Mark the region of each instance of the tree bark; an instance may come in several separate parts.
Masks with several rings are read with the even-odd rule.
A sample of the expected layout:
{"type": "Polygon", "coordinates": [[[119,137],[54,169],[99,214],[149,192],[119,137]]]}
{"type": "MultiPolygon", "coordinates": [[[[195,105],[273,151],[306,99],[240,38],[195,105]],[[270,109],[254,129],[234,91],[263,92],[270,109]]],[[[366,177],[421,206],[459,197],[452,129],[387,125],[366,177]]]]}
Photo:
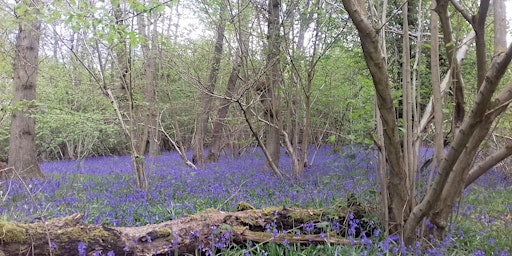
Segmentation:
{"type": "Polygon", "coordinates": [[[83,215],[77,214],[67,217],[27,224],[0,221],[0,228],[6,232],[0,239],[0,255],[94,255],[101,252],[103,256],[112,251],[117,255],[179,255],[194,254],[198,252],[204,253],[209,248],[214,251],[215,246],[233,244],[241,244],[247,241],[252,241],[260,243],[274,242],[281,243],[285,240],[289,243],[317,243],[354,244],[340,235],[346,234],[349,228],[343,223],[348,223],[347,214],[352,211],[354,218],[361,220],[356,231],[355,238],[363,232],[373,233],[374,227],[364,220],[367,210],[360,206],[352,206],[348,208],[335,208],[327,210],[299,209],[290,209],[283,207],[271,207],[263,209],[253,209],[251,205],[241,202],[238,208],[242,211],[236,212],[223,212],[212,209],[186,217],[162,223],[136,227],[107,227],[100,225],[85,224],[81,222],[83,215]],[[325,222],[325,216],[329,216],[340,224],[340,229],[326,236],[319,235],[324,230],[316,225],[325,222]],[[306,224],[314,228],[305,230],[306,224]],[[295,231],[299,231],[301,235],[296,235],[295,231]]]}
{"type": "Polygon", "coordinates": [[[14,90],[12,105],[18,108],[12,113],[9,143],[8,164],[9,168],[3,171],[0,175],[9,178],[13,177],[13,172],[17,172],[22,178],[43,178],[44,176],[40,169],[37,158],[35,139],[36,135],[35,130],[35,119],[31,112],[35,111],[36,88],[38,75],[39,53],[39,49],[41,29],[41,22],[39,18],[39,9],[41,6],[41,1],[37,0],[23,0],[17,4],[27,6],[26,12],[19,14],[19,27],[15,47],[15,55],[13,63],[13,68],[14,78],[13,82],[14,90]]]}

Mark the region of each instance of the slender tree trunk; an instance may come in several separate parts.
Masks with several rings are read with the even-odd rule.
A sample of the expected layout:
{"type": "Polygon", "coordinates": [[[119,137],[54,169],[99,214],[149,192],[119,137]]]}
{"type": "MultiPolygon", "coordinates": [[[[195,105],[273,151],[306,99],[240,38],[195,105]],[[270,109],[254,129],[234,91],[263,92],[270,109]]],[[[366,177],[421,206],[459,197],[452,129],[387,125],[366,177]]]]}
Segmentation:
{"type": "Polygon", "coordinates": [[[213,99],[212,95],[214,92],[220,67],[221,56],[223,49],[224,34],[226,25],[222,12],[219,15],[219,21],[217,29],[216,39],[214,49],[214,54],[207,85],[202,95],[202,111],[198,122],[196,128],[193,145],[194,151],[192,161],[202,168],[204,167],[204,142],[207,136],[207,130],[213,99]]]}
{"type": "Polygon", "coordinates": [[[306,1],[301,9],[297,6],[295,12],[299,12],[297,22],[294,17],[290,18],[294,23],[299,22],[298,35],[293,34],[294,30],[289,30],[290,35],[286,35],[285,38],[297,38],[296,45],[291,40],[286,48],[290,50],[290,54],[292,59],[290,70],[290,87],[286,90],[287,94],[288,114],[287,119],[286,132],[282,131],[283,136],[287,145],[287,152],[292,162],[292,171],[295,177],[299,177],[304,171],[305,166],[307,166],[307,157],[311,125],[311,90],[317,58],[317,54],[319,45],[319,30],[320,22],[318,18],[315,24],[314,33],[311,39],[312,50],[309,52],[310,58],[307,58],[308,54],[305,50],[304,41],[308,30],[320,8],[321,1],[306,1]],[[309,59],[308,63],[304,60],[309,59]],[[303,77],[305,72],[305,80],[303,77]]]}
{"type": "Polygon", "coordinates": [[[24,0],[17,3],[26,7],[26,11],[22,14],[19,14],[19,27],[15,47],[15,55],[13,65],[14,80],[13,81],[14,91],[12,104],[16,106],[20,103],[21,109],[16,111],[12,115],[9,144],[8,163],[9,169],[4,170],[3,177],[12,177],[12,171],[16,171],[21,177],[28,178],[36,177],[40,178],[44,178],[37,161],[37,156],[35,140],[36,135],[35,130],[35,119],[30,112],[35,111],[34,102],[36,98],[36,89],[38,73],[39,55],[39,48],[41,29],[41,22],[39,19],[39,10],[41,3],[39,0],[24,0]]]}
{"type": "MultiPolygon", "coordinates": [[[[386,149],[384,146],[384,131],[383,124],[381,116],[377,102],[377,96],[375,96],[374,111],[374,118],[376,121],[376,128],[378,136],[378,139],[376,143],[378,148],[378,164],[377,173],[379,180],[381,191],[381,217],[384,223],[385,231],[385,236],[389,235],[389,211],[389,195],[388,186],[386,153],[386,149]]],[[[384,57],[384,61],[387,67],[387,57],[386,34],[386,29],[381,29],[379,34],[380,40],[380,48],[384,57]]],[[[387,12],[388,0],[383,0],[382,5],[380,25],[383,26],[387,23],[387,12]]]]}
{"type": "Polygon", "coordinates": [[[442,99],[440,81],[439,51],[439,34],[438,30],[439,22],[439,18],[437,14],[434,10],[436,6],[436,2],[432,0],[431,7],[432,5],[431,18],[431,53],[431,68],[432,88],[433,94],[432,99],[434,122],[435,137],[434,142],[434,152],[432,168],[430,171],[429,177],[427,183],[429,187],[427,193],[430,192],[431,184],[435,171],[440,165],[444,157],[444,134],[442,126],[443,119],[442,106],[442,99]]]}
{"type": "Polygon", "coordinates": [[[434,130],[435,130],[433,167],[429,177],[428,184],[430,184],[434,174],[434,170],[438,168],[444,157],[444,134],[442,125],[443,121],[442,102],[442,98],[440,82],[439,48],[439,34],[438,30],[439,22],[439,18],[436,12],[434,11],[436,2],[432,0],[431,23],[431,59],[430,57],[431,65],[431,75],[432,81],[433,101],[434,130]]]}
{"type": "MultiPolygon", "coordinates": [[[[407,175],[407,180],[406,185],[410,199],[416,197],[414,195],[415,191],[416,167],[414,166],[415,152],[413,145],[414,138],[413,137],[414,130],[413,129],[413,115],[412,115],[414,107],[412,95],[411,74],[411,65],[410,61],[411,57],[410,50],[408,11],[409,6],[407,1],[402,6],[403,18],[402,23],[403,41],[402,50],[403,48],[402,57],[402,68],[403,112],[403,120],[405,132],[403,140],[404,165],[407,175]]],[[[415,202],[413,199],[411,203],[412,208],[415,202]]]]}
{"type": "MultiPolygon", "coordinates": [[[[120,38],[119,42],[115,47],[116,61],[119,80],[119,86],[116,87],[113,94],[110,89],[104,89],[104,91],[108,91],[107,96],[110,100],[116,110],[117,116],[125,133],[129,140],[131,157],[134,171],[138,188],[143,189],[147,189],[147,181],[144,163],[144,154],[148,136],[148,129],[142,125],[143,121],[141,107],[136,105],[133,97],[134,89],[132,78],[130,50],[124,37],[124,23],[126,19],[125,14],[121,1],[113,1],[114,16],[116,20],[116,28],[120,38]],[[129,126],[127,127],[123,116],[123,112],[129,117],[129,126]]],[[[103,79],[104,87],[107,88],[105,79],[103,79]]],[[[100,56],[100,51],[97,44],[98,56],[100,56]]],[[[101,63],[105,61],[98,57],[101,63]]],[[[106,72],[103,69],[102,73],[106,72]]]]}
{"type": "Polygon", "coordinates": [[[490,0],[481,0],[479,4],[479,8],[478,12],[476,16],[474,16],[474,20],[472,24],[476,34],[475,42],[476,48],[476,53],[477,75],[477,89],[480,90],[486,75],[487,71],[487,64],[486,41],[485,35],[486,25],[486,21],[488,10],[490,6],[490,0]]]}
{"type": "Polygon", "coordinates": [[[455,53],[457,48],[456,42],[454,41],[450,17],[448,10],[448,1],[442,0],[437,0],[435,10],[438,14],[440,19],[446,54],[451,70],[451,82],[453,93],[454,103],[454,107],[452,123],[452,133],[456,134],[465,117],[464,85],[460,68],[460,64],[457,60],[455,53]]]}
{"type": "MultiPolygon", "coordinates": [[[[431,121],[433,117],[433,97],[431,97],[424,111],[418,128],[417,133],[421,133],[427,131],[428,125],[431,121]]],[[[455,57],[457,62],[460,64],[467,53],[470,45],[475,34],[473,30],[461,41],[466,42],[456,50],[455,57]]],[[[448,70],[443,79],[440,85],[441,96],[448,90],[448,86],[450,82],[452,75],[452,70],[448,70]]]]}
{"type": "Polygon", "coordinates": [[[223,136],[223,130],[225,119],[229,111],[229,108],[232,102],[233,93],[235,89],[242,64],[241,53],[239,50],[236,55],[233,63],[233,67],[227,84],[225,95],[226,99],[223,99],[220,107],[217,112],[217,117],[213,125],[212,138],[212,142],[206,159],[210,162],[217,162],[221,153],[223,136]]]}
{"type": "Polygon", "coordinates": [[[494,53],[495,55],[501,52],[505,52],[507,47],[506,34],[507,36],[507,25],[506,20],[507,16],[506,9],[505,0],[493,0],[494,22],[494,53]]]}
{"type": "Polygon", "coordinates": [[[157,32],[156,28],[157,20],[150,17],[148,18],[143,15],[139,15],[139,26],[140,34],[145,38],[145,42],[142,43],[142,47],[144,62],[144,75],[143,92],[147,106],[140,111],[145,112],[144,123],[144,135],[139,142],[140,146],[138,154],[145,154],[147,141],[149,145],[148,153],[149,157],[156,157],[160,152],[160,140],[158,126],[158,118],[156,106],[156,88],[157,84],[155,80],[156,74],[156,64],[157,32]],[[144,23],[152,19],[155,27],[153,30],[144,23]]]}
{"type": "MultiPolygon", "coordinates": [[[[114,88],[114,93],[117,98],[118,96],[119,102],[123,105],[128,106],[129,102],[131,98],[130,77],[130,69],[127,43],[122,39],[116,46],[115,44],[114,50],[117,62],[114,69],[118,71],[114,74],[118,74],[119,82],[118,86],[114,88]]],[[[115,18],[115,23],[118,28],[118,32],[119,38],[123,38],[123,34],[121,29],[125,24],[125,11],[124,11],[120,1],[112,1],[114,18],[115,18]]],[[[123,107],[124,111],[128,112],[128,108],[123,107]]]]}

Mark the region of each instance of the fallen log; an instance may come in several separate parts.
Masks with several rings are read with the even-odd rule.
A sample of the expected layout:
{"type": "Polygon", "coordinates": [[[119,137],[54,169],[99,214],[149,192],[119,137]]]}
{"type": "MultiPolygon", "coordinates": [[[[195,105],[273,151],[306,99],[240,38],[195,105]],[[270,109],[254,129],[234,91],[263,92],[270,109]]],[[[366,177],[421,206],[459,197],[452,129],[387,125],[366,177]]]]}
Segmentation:
{"type": "MultiPolygon", "coordinates": [[[[176,255],[193,254],[198,252],[202,254],[208,250],[216,250],[227,247],[231,244],[242,244],[248,241],[259,243],[273,242],[280,243],[322,243],[351,244],[351,241],[342,236],[348,232],[350,219],[361,219],[368,214],[361,206],[347,208],[319,209],[291,209],[283,207],[272,207],[261,209],[251,209],[234,212],[226,212],[210,209],[193,215],[162,223],[136,227],[108,227],[100,225],[83,224],[81,214],[32,223],[19,223],[0,220],[0,256],[7,255],[97,255],[100,251],[102,255],[176,255]]],[[[371,232],[371,228],[361,221],[358,229],[359,233],[367,230],[371,232]]],[[[247,209],[242,203],[240,209],[247,209]]]]}

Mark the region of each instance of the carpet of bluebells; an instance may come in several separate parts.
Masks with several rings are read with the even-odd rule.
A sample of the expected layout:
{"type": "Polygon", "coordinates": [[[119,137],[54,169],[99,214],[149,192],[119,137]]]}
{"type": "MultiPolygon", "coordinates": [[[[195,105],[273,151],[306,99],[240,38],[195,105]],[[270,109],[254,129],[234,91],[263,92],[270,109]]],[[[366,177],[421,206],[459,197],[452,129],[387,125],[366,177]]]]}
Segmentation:
{"type": "MultiPolygon", "coordinates": [[[[264,155],[259,149],[249,149],[243,154],[235,156],[226,152],[216,164],[208,164],[204,170],[189,169],[175,152],[166,152],[153,159],[147,158],[149,187],[147,192],[136,189],[130,156],[96,157],[82,160],[47,162],[41,163],[41,167],[48,179],[41,181],[29,181],[27,189],[20,181],[4,182],[0,187],[0,218],[25,222],[34,222],[42,217],[47,218],[66,216],[76,213],[84,214],[83,222],[115,226],[137,226],[171,220],[211,208],[226,211],[235,211],[237,203],[244,201],[256,207],[277,206],[316,208],[328,207],[345,202],[349,194],[355,194],[362,203],[374,206],[378,204],[377,178],[374,171],[376,162],[374,150],[357,147],[336,148],[324,146],[318,149],[312,148],[310,152],[310,165],[299,180],[291,179],[290,161],[284,153],[280,164],[288,177],[285,182],[279,180],[269,171],[264,170],[264,155]]],[[[362,241],[360,245],[344,246],[331,244],[302,246],[285,243],[259,245],[249,244],[241,246],[225,244],[218,248],[203,248],[206,253],[224,255],[351,255],[509,255],[512,250],[512,208],[512,182],[500,171],[494,170],[481,178],[466,190],[462,199],[456,207],[451,226],[443,241],[426,241],[411,248],[402,247],[395,236],[384,238],[378,227],[368,236],[364,234],[357,237],[349,232],[350,239],[362,241]]],[[[84,253],[86,246],[83,242],[77,245],[77,255],[84,253]]],[[[428,158],[432,152],[427,149],[422,149],[422,159],[428,158]]],[[[352,229],[359,223],[354,218],[349,224],[352,229]]]]}

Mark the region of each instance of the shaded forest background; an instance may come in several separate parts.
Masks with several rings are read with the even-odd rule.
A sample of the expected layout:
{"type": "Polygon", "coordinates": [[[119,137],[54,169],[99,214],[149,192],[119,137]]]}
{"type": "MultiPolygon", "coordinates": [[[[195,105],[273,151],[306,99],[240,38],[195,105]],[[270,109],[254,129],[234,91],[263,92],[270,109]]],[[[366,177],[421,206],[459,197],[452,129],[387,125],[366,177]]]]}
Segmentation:
{"type": "MultiPolygon", "coordinates": [[[[123,27],[116,27],[110,4],[105,4],[106,10],[82,11],[70,8],[61,12],[50,10],[52,24],[44,25],[41,43],[37,106],[33,113],[37,120],[36,137],[38,157],[40,161],[81,158],[98,155],[128,154],[130,150],[128,138],[123,135],[118,118],[107,97],[102,94],[101,86],[83,65],[98,76],[98,57],[103,62],[105,83],[115,90],[119,87],[118,63],[114,53],[121,36],[127,38],[126,45],[130,68],[129,76],[135,105],[153,104],[162,128],[186,149],[191,149],[199,117],[203,109],[201,99],[206,90],[214,52],[216,26],[222,22],[226,28],[215,89],[208,121],[208,133],[203,137],[206,148],[212,143],[212,125],[218,121],[217,110],[223,106],[228,80],[240,47],[238,40],[240,30],[248,33],[247,40],[250,44],[247,55],[241,56],[241,70],[236,87],[231,93],[234,99],[241,98],[258,112],[261,106],[252,102],[258,98],[258,83],[263,80],[264,62],[265,24],[253,17],[259,17],[257,6],[245,2],[242,21],[229,20],[225,17],[219,17],[219,10],[231,16],[240,11],[220,1],[209,6],[200,1],[194,2],[173,2],[166,3],[155,16],[153,35],[155,57],[155,101],[149,102],[143,98],[144,82],[144,56],[142,52],[142,43],[149,40],[133,28],[137,22],[136,11],[127,7],[123,27]],[[87,16],[81,20],[77,15],[87,16]],[[95,46],[101,47],[97,53],[95,46]]],[[[320,21],[310,19],[303,35],[303,49],[298,52],[297,42],[288,42],[282,57],[282,72],[288,75],[281,91],[283,108],[282,115],[286,129],[303,129],[304,104],[302,87],[311,79],[311,127],[310,142],[317,144],[373,144],[367,133],[373,129],[373,88],[353,29],[341,9],[322,6],[320,21]],[[323,56],[314,56],[318,62],[310,78],[303,76],[311,58],[312,37],[317,30],[321,33],[315,46],[324,48],[323,56]],[[321,22],[322,27],[314,29],[313,22],[321,22]],[[336,20],[344,16],[345,21],[336,20]],[[298,73],[301,77],[290,77],[298,73]]],[[[9,112],[22,106],[10,106],[13,42],[16,25],[5,15],[2,35],[2,114],[0,136],[0,159],[7,159],[10,119],[9,112]]],[[[236,104],[231,104],[224,125],[222,147],[237,151],[257,144],[236,104]]],[[[169,140],[160,132],[158,146],[160,150],[175,150],[169,140]]],[[[283,29],[289,30],[304,18],[288,17],[283,29]]],[[[265,124],[254,119],[255,130],[261,136],[265,124]]],[[[297,1],[297,12],[305,16],[312,6],[299,6],[297,1]]],[[[296,39],[297,31],[286,31],[296,39]]]]}

